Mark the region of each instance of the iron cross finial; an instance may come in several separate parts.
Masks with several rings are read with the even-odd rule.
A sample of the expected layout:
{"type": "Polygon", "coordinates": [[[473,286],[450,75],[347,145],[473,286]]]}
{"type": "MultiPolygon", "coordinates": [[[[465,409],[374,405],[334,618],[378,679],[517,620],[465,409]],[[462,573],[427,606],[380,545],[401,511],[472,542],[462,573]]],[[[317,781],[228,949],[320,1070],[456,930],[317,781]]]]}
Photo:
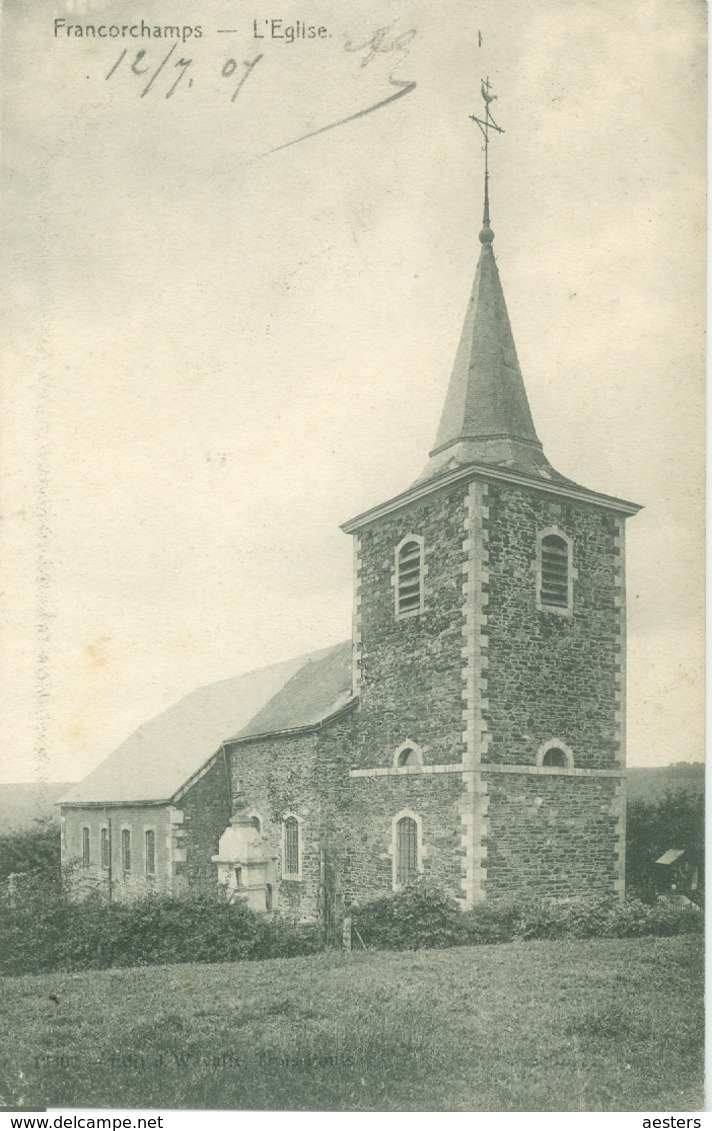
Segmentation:
{"type": "Polygon", "coordinates": [[[499,133],[504,133],[503,129],[497,125],[492,116],[489,104],[496,100],[497,96],[491,93],[491,85],[488,77],[481,80],[481,93],[484,104],[484,119],[470,114],[471,120],[475,121],[479,126],[484,138],[485,170],[484,215],[483,221],[485,228],[489,228],[489,202],[488,185],[489,175],[488,162],[489,130],[494,130],[499,133]]]}

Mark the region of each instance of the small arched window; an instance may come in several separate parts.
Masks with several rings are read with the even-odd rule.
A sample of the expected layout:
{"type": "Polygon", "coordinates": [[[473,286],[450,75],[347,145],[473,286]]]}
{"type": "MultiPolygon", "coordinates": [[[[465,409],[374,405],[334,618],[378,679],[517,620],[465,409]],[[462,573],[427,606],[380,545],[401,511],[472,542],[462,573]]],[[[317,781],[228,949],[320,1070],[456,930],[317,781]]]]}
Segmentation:
{"type": "Polygon", "coordinates": [[[395,578],[396,600],[396,612],[399,617],[421,613],[423,606],[423,539],[416,536],[408,536],[398,547],[396,553],[396,574],[395,578]]]}
{"type": "Polygon", "coordinates": [[[283,877],[288,878],[301,878],[301,842],[299,820],[291,814],[283,821],[283,877]]]}
{"type": "Polygon", "coordinates": [[[90,854],[90,831],[88,827],[84,827],[82,830],[82,863],[84,867],[88,867],[91,863],[90,854]]]}
{"type": "Polygon", "coordinates": [[[537,752],[537,765],[543,767],[565,769],[572,769],[574,765],[574,754],[568,745],[560,739],[554,738],[543,744],[537,752]]]}
{"type": "Polygon", "coordinates": [[[107,870],[110,868],[110,848],[109,831],[108,827],[102,827],[100,833],[100,845],[101,867],[107,870]]]}
{"type": "Polygon", "coordinates": [[[393,767],[400,768],[422,766],[423,762],[423,757],[421,749],[414,743],[410,740],[406,740],[395,751],[393,757],[393,767]]]}
{"type": "Polygon", "coordinates": [[[418,877],[419,870],[419,831],[417,822],[411,816],[403,816],[396,822],[395,867],[395,886],[401,886],[418,877]]]}
{"type": "Polygon", "coordinates": [[[250,822],[253,828],[259,833],[261,833],[261,821],[259,815],[253,813],[250,817],[250,822]]]}
{"type": "Polygon", "coordinates": [[[418,757],[414,749],[410,747],[405,747],[398,755],[398,767],[417,765],[419,761],[418,757]]]}
{"type": "Polygon", "coordinates": [[[567,760],[564,751],[557,747],[553,747],[545,752],[542,762],[542,766],[559,767],[564,768],[567,764],[567,760]]]}

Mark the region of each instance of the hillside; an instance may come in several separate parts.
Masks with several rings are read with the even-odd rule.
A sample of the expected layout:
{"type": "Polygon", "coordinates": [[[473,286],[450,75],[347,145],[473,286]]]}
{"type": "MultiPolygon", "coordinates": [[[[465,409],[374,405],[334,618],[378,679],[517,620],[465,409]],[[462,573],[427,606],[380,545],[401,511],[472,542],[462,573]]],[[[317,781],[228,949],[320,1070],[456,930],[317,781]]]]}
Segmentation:
{"type": "Polygon", "coordinates": [[[31,826],[35,820],[48,818],[59,821],[59,813],[54,803],[69,790],[71,783],[50,782],[46,783],[0,784],[0,835],[31,826]]]}
{"type": "Polygon", "coordinates": [[[705,785],[705,770],[704,763],[695,763],[680,762],[660,767],[628,767],[628,801],[658,802],[668,791],[675,792],[683,790],[695,793],[704,793],[705,785]]]}

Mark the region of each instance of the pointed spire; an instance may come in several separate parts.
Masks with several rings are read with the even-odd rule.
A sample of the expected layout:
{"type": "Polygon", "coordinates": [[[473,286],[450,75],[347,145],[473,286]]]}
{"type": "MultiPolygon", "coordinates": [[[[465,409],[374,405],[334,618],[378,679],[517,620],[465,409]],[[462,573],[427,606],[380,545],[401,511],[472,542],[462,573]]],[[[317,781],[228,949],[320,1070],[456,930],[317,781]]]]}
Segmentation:
{"type": "Polygon", "coordinates": [[[485,156],[483,225],[479,235],[481,252],[437,436],[430,460],[419,482],[450,468],[470,462],[488,463],[546,477],[557,477],[545,457],[534,426],[519,364],[493,248],[494,233],[490,225],[489,174],[488,162],[489,130],[503,132],[490,115],[490,103],[494,100],[488,79],[482,82],[482,94],[485,104],[484,119],[473,117],[483,132],[485,156]]]}

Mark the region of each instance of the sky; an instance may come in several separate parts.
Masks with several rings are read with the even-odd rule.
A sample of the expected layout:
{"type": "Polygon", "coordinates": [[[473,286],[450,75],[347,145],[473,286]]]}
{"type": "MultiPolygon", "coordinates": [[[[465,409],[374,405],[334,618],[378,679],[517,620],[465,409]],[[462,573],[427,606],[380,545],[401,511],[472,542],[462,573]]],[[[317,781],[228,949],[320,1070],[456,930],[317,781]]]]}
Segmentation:
{"type": "Polygon", "coordinates": [[[697,0],[519,0],[504,7],[494,0],[317,2],[305,8],[286,0],[262,10],[242,1],[147,0],[134,9],[104,0],[6,0],[3,15],[3,274],[8,322],[3,370],[1,671],[5,703],[0,781],[78,780],[135,728],[196,687],[346,639],[351,629],[352,549],[339,524],[408,487],[421,472],[434,439],[479,251],[483,156],[473,113],[480,113],[480,79],[489,74],[495,118],[505,131],[491,146],[491,208],[498,264],[535,424],[551,464],[584,486],[644,504],[628,525],[628,761],[635,766],[701,759],[703,752],[703,392],[706,5],[697,0]],[[173,44],[156,38],[92,39],[53,34],[56,16],[73,23],[201,26],[158,68],[173,44]],[[294,41],[253,38],[254,19],[325,26],[326,37],[294,41]],[[299,140],[396,94],[401,95],[375,111],[299,140]]]}

